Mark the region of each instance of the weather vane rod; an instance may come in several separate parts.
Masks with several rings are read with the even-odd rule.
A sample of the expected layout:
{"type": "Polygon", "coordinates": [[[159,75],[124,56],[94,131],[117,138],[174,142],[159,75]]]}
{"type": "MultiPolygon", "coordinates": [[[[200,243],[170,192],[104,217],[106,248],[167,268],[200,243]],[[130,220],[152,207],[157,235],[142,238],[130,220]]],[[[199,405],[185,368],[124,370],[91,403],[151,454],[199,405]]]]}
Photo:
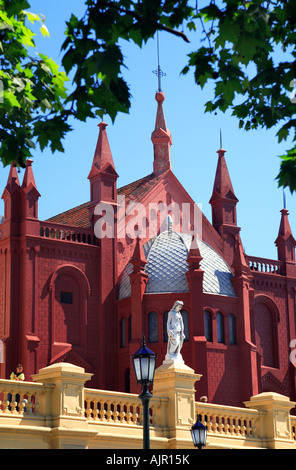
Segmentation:
{"type": "Polygon", "coordinates": [[[157,75],[158,79],[158,91],[161,92],[161,77],[166,76],[166,72],[165,74],[161,69],[160,64],[159,47],[159,43],[158,30],[157,33],[157,50],[158,66],[157,70],[153,70],[153,73],[157,75]]]}

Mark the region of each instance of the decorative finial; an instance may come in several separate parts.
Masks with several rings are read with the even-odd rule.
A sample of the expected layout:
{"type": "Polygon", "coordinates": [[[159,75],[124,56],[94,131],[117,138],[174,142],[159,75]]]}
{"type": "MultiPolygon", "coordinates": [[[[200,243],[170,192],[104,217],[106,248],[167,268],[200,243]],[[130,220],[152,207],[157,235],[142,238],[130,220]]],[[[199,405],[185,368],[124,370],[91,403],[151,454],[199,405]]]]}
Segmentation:
{"type": "Polygon", "coordinates": [[[168,232],[172,232],[173,219],[172,218],[169,214],[166,219],[166,228],[168,232]]]}
{"type": "Polygon", "coordinates": [[[102,130],[104,130],[107,126],[108,124],[102,120],[97,126],[102,130]]]}
{"type": "Polygon", "coordinates": [[[283,189],[283,208],[286,209],[286,196],[284,188],[283,189]]]}
{"type": "Polygon", "coordinates": [[[157,33],[157,52],[158,62],[158,66],[157,70],[153,70],[153,73],[157,75],[158,79],[158,92],[162,92],[161,87],[161,77],[166,76],[166,72],[165,74],[161,69],[160,65],[159,50],[159,43],[158,30],[157,33]]]}
{"type": "Polygon", "coordinates": [[[226,150],[223,149],[222,144],[222,132],[220,127],[220,147],[218,151],[217,152],[219,156],[219,157],[223,157],[226,151],[226,150]]]}

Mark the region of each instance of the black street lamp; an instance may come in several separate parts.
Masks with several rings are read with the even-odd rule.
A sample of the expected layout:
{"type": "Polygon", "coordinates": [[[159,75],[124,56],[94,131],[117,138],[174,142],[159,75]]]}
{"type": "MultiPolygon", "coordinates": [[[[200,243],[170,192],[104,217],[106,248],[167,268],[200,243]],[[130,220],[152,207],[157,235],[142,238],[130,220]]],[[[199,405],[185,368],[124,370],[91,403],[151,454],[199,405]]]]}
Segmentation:
{"type": "Polygon", "coordinates": [[[199,419],[199,417],[197,417],[197,421],[196,422],[191,428],[191,434],[194,446],[198,448],[198,449],[202,449],[206,444],[207,426],[203,425],[199,419]]]}
{"type": "Polygon", "coordinates": [[[145,341],[145,337],[143,335],[143,340],[141,348],[137,352],[132,355],[132,359],[136,377],[137,383],[141,384],[142,388],[142,392],[139,396],[142,402],[143,408],[143,449],[150,449],[149,424],[149,401],[152,396],[148,389],[150,384],[153,383],[156,361],[157,355],[150,350],[146,345],[145,341]]]}

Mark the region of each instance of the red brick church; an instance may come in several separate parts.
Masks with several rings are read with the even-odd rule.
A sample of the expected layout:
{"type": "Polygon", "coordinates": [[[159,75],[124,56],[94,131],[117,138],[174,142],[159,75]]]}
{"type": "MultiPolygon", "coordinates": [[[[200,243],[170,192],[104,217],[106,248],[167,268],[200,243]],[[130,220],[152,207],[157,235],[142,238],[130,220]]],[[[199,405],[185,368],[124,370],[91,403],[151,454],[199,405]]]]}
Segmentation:
{"type": "Polygon", "coordinates": [[[183,301],[183,317],[186,336],[182,351],[184,363],[203,376],[197,385],[197,399],[205,394],[210,402],[240,406],[253,395],[265,391],[274,391],[296,400],[295,367],[289,359],[291,341],[296,338],[296,289],[295,240],[291,232],[286,207],[281,210],[278,235],[275,241],[278,255],[276,261],[245,255],[236,216],[238,203],[226,164],[225,150],[219,148],[216,174],[213,178],[213,192],[209,202],[212,208],[212,221],[207,220],[173,173],[170,160],[171,134],[166,125],[163,109],[164,94],[156,93],[157,109],[155,128],[151,136],[154,149],[153,171],[148,176],[117,189],[118,175],[109,145],[105,123],[101,123],[94,157],[90,161],[90,200],[45,221],[38,220],[38,203],[40,196],[33,174],[32,161],[28,159],[23,181],[19,181],[17,168],[12,164],[7,183],[3,189],[4,217],[0,227],[0,336],[3,346],[4,362],[0,364],[0,377],[7,378],[18,362],[22,362],[27,380],[41,368],[56,362],[71,362],[94,374],[88,387],[139,393],[129,356],[138,349],[144,333],[148,347],[158,354],[157,367],[163,363],[167,346],[166,317],[176,300],[183,301]],[[113,226],[107,227],[106,213],[113,214],[113,226]]]}

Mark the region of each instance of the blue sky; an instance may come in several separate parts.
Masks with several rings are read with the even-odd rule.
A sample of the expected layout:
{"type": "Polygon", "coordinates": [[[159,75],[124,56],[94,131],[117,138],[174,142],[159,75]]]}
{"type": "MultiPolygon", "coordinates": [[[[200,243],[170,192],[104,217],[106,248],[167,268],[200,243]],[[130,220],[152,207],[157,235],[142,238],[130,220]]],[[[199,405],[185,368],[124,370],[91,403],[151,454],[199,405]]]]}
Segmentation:
{"type": "MultiPolygon", "coordinates": [[[[186,64],[186,54],[199,47],[200,35],[191,35],[190,45],[177,37],[161,32],[159,36],[161,68],[167,74],[162,80],[162,89],[166,96],[164,107],[167,125],[172,134],[171,160],[173,172],[197,204],[201,204],[204,213],[211,222],[211,207],[208,202],[211,196],[216,169],[221,128],[227,163],[234,190],[239,202],[237,206],[238,224],[241,228],[241,235],[246,254],[276,259],[277,254],[274,242],[277,237],[283,203],[283,193],[275,180],[279,170],[279,156],[289,148],[290,142],[278,144],[275,130],[244,131],[238,128],[238,122],[230,113],[204,114],[204,105],[211,97],[211,86],[202,90],[195,84],[192,72],[183,77],[180,72],[186,64]]],[[[150,135],[154,128],[156,113],[155,93],[157,89],[157,77],[151,72],[157,68],[157,55],[156,40],[151,40],[142,48],[126,42],[121,46],[128,68],[124,73],[124,77],[131,88],[132,102],[130,113],[118,115],[113,125],[108,116],[103,119],[108,123],[107,132],[118,176],[118,188],[151,173],[153,168],[153,148],[150,135]]],[[[98,135],[98,120],[90,119],[86,122],[72,122],[74,130],[64,140],[65,153],[52,153],[48,150],[41,152],[36,148],[33,166],[36,183],[41,196],[39,203],[39,219],[43,220],[89,200],[89,182],[87,177],[90,170],[98,135]]],[[[64,38],[65,21],[69,19],[72,12],[81,17],[85,9],[83,0],[32,0],[30,11],[45,15],[50,38],[42,38],[41,34],[36,37],[37,48],[60,64],[61,58],[60,47],[64,38]]],[[[286,189],[286,205],[290,212],[290,224],[296,238],[295,197],[286,189]]],[[[0,167],[0,192],[4,189],[10,168],[0,167]]],[[[0,214],[3,214],[3,201],[0,202],[0,214]]],[[[22,182],[23,169],[19,176],[22,182]]]]}

